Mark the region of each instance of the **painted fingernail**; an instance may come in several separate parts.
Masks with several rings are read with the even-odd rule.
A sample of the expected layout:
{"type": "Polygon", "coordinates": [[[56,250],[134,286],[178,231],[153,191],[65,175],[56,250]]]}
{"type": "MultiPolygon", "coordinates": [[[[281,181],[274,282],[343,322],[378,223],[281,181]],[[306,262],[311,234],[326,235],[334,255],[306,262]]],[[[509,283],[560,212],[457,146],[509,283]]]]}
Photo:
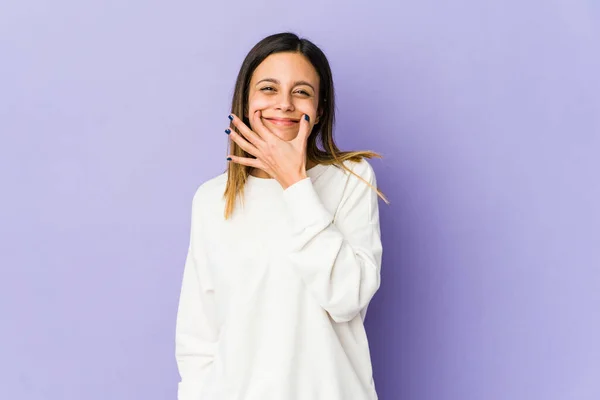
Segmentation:
{"type": "Polygon", "coordinates": [[[229,135],[231,132],[231,130],[229,129],[225,129],[225,133],[229,135]]]}
{"type": "Polygon", "coordinates": [[[234,116],[230,115],[227,117],[231,120],[229,121],[233,121],[233,117],[234,116]]]}
{"type": "Polygon", "coordinates": [[[309,117],[306,113],[304,117],[306,121],[309,121],[309,117]]]}
{"type": "Polygon", "coordinates": [[[233,159],[231,157],[227,157],[227,161],[231,161],[233,159]]]}

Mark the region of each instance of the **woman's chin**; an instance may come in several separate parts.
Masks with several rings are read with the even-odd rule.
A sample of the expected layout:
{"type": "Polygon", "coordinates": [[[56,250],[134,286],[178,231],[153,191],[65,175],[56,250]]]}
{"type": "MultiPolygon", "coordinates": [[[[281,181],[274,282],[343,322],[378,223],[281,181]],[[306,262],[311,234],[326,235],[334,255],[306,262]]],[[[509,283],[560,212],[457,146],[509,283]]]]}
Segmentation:
{"type": "Polygon", "coordinates": [[[281,139],[288,141],[293,140],[297,136],[298,132],[298,126],[281,126],[272,122],[268,120],[263,120],[263,124],[274,134],[281,139]]]}
{"type": "Polygon", "coordinates": [[[298,131],[289,130],[275,129],[271,129],[271,130],[275,135],[281,139],[286,141],[290,141],[297,137],[298,133],[298,131]]]}

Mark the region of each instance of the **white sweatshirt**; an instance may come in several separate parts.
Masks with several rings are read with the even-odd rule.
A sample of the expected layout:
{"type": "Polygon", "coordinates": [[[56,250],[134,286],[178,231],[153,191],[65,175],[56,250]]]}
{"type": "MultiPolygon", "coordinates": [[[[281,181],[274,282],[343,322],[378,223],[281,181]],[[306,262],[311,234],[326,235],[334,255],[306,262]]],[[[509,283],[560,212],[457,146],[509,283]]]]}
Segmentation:
{"type": "MultiPolygon", "coordinates": [[[[224,220],[226,172],[209,180],[198,188],[193,199],[190,243],[184,269],[176,326],[176,358],[181,380],[178,387],[178,400],[377,400],[367,337],[363,324],[368,304],[379,287],[382,251],[377,193],[353,175],[335,166],[318,165],[306,171],[309,176],[284,190],[276,180],[249,176],[245,188],[245,207],[239,199],[231,219],[224,220]]],[[[357,162],[345,161],[347,166],[376,187],[375,174],[368,160],[357,162]]]]}

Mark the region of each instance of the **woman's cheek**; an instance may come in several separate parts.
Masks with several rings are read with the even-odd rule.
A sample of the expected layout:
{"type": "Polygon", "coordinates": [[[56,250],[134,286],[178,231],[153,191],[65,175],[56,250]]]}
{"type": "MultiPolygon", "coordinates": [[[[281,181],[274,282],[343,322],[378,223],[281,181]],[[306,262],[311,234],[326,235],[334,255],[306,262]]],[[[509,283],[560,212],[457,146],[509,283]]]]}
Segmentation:
{"type": "Polygon", "coordinates": [[[251,112],[254,112],[258,110],[262,110],[267,108],[269,107],[271,102],[266,98],[263,96],[254,96],[249,99],[249,108],[251,112]]]}

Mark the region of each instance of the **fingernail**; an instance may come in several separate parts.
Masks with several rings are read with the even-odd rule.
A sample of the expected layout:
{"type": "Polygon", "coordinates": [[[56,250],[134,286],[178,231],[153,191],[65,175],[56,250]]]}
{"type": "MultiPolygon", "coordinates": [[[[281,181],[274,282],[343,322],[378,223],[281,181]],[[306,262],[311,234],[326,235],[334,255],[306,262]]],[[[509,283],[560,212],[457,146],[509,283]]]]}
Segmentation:
{"type": "Polygon", "coordinates": [[[233,121],[233,117],[234,116],[230,115],[227,117],[231,120],[229,121],[233,121]]]}
{"type": "Polygon", "coordinates": [[[309,121],[309,117],[306,113],[304,117],[306,121],[309,121]]]}
{"type": "Polygon", "coordinates": [[[227,161],[231,161],[233,159],[231,157],[227,157],[227,161]]]}
{"type": "Polygon", "coordinates": [[[225,133],[229,135],[231,132],[231,130],[229,129],[225,129],[225,133]]]}

